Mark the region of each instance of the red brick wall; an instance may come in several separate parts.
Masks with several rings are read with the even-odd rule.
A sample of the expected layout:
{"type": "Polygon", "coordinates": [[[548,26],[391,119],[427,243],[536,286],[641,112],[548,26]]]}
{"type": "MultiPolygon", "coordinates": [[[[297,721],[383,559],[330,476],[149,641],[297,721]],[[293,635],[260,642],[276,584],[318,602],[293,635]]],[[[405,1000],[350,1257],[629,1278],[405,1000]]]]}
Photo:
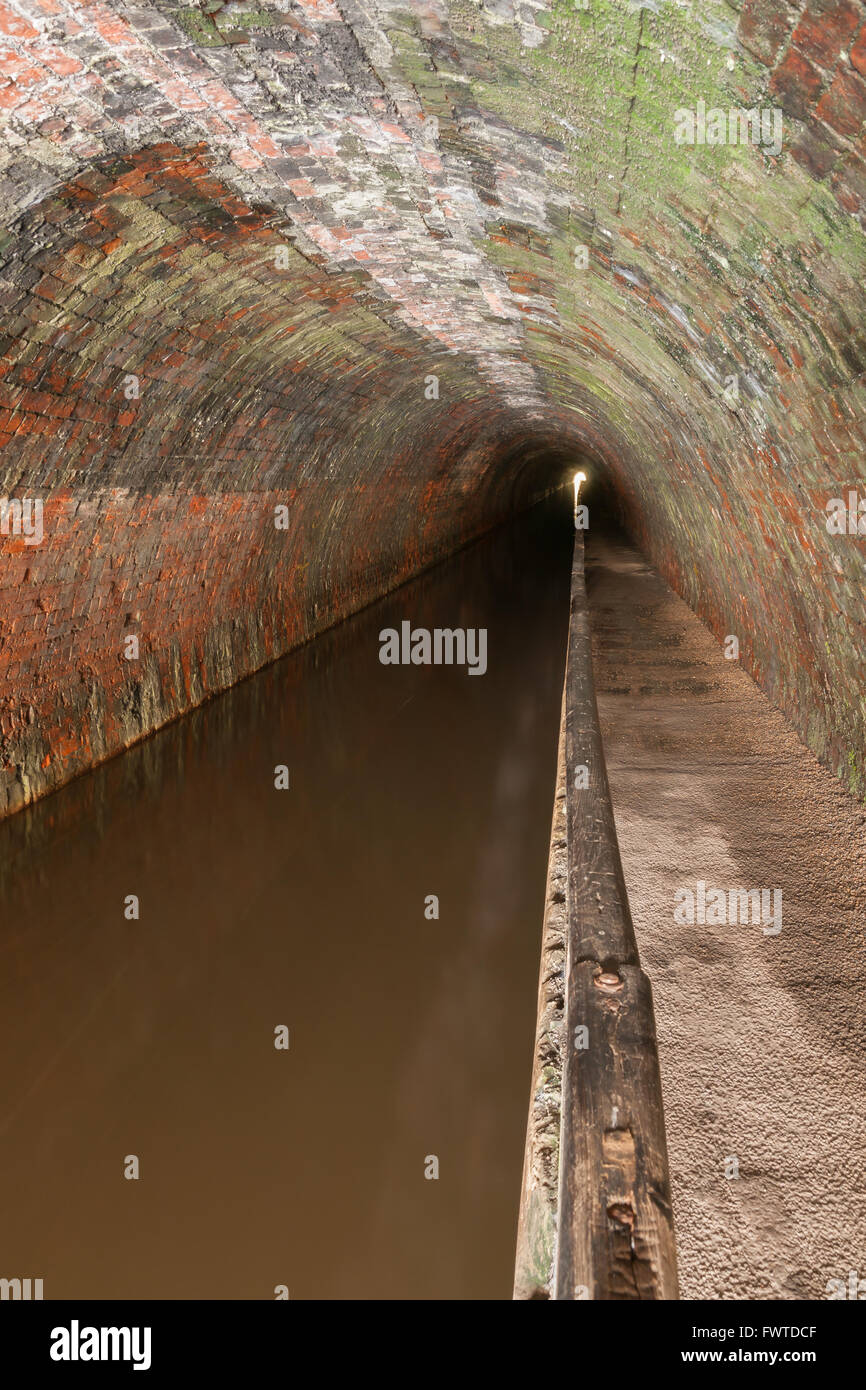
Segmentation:
{"type": "Polygon", "coordinates": [[[613,477],[625,520],[652,560],[720,636],[738,635],[742,662],[817,753],[861,796],[866,790],[864,535],[827,532],[826,501],[866,485],[866,174],[866,6],[862,0],[735,0],[712,11],[691,6],[467,4],[456,0],[402,10],[378,0],[346,13],[327,0],[204,11],[163,0],[0,0],[0,495],[37,495],[77,510],[61,553],[48,537],[27,584],[3,594],[0,658],[14,674],[0,693],[0,810],[36,792],[183,707],[185,680],[172,669],[170,626],[184,613],[183,658],[212,690],[521,505],[581,446],[613,477]],[[703,103],[785,117],[779,142],[678,143],[675,113],[703,103]],[[254,539],[257,501],[286,494],[290,533],[254,539]],[[104,639],[88,585],[108,571],[122,580],[106,593],[125,608],[104,639]],[[128,611],[144,624],[138,682],[116,653],[128,611]],[[169,500],[188,521],[163,549],[169,500]],[[51,615],[63,637],[55,647],[34,642],[51,615]],[[140,399],[123,395],[128,372],[141,377],[140,399]],[[429,373],[441,376],[438,402],[423,395],[429,373]],[[91,731],[71,748],[62,722],[91,731]],[[278,270],[273,252],[288,241],[287,266],[278,270]],[[109,538],[102,514],[123,519],[109,538]]]}
{"type": "Polygon", "coordinates": [[[11,810],[151,731],[369,601],[512,511],[556,479],[565,442],[550,424],[531,437],[510,406],[447,354],[377,311],[360,276],[330,275],[289,247],[289,269],[275,268],[274,248],[289,245],[275,215],[250,209],[214,181],[198,154],[162,147],[83,175],[26,218],[5,299],[0,362],[0,458],[3,496],[44,498],[43,541],[31,546],[23,534],[2,537],[3,588],[0,615],[0,810],[11,810]],[[125,658],[124,638],[139,636],[139,658],[125,658]],[[439,399],[426,400],[425,381],[439,376],[439,399]],[[276,506],[287,506],[288,530],[275,528],[276,506]],[[129,373],[138,376],[138,398],[127,399],[129,373]]]}

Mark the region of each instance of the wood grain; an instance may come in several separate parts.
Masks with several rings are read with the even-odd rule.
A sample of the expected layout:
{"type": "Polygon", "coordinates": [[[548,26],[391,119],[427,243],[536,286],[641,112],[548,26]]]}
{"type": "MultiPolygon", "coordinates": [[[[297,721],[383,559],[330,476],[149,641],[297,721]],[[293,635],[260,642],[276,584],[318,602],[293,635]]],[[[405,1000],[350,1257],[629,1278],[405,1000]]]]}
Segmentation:
{"type": "MultiPolygon", "coordinates": [[[[515,1297],[618,1300],[676,1299],[679,1291],[663,1110],[651,987],[641,968],[619,853],[595,697],[589,617],[584,578],[582,532],[575,533],[568,653],[563,704],[565,863],[565,963],[557,1074],[561,1105],[555,1239],[549,1276],[538,1253],[549,1250],[549,1206],[528,1180],[537,1164],[531,1109],[521,1213],[515,1297]]],[[[544,1030],[540,1026],[533,1086],[538,1080],[544,1030]]]]}

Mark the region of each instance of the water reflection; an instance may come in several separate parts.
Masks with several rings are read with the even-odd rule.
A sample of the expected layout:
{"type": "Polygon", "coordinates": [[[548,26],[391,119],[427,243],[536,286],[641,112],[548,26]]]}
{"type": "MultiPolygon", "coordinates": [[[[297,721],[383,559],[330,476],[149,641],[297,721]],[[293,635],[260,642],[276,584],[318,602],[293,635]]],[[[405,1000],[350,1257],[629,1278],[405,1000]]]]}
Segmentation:
{"type": "Polygon", "coordinates": [[[5,1064],[0,1082],[0,1174],[3,1210],[2,1277],[43,1277],[46,1298],[271,1298],[278,1283],[294,1298],[509,1297],[531,1059],[538,955],[567,618],[571,521],[568,495],[494,535],[177,724],[0,826],[0,1036],[5,1064]],[[381,666],[378,632],[405,619],[424,626],[488,628],[488,673],[481,679],[455,667],[381,666]],[[140,897],[140,921],[126,921],[122,904],[129,893],[140,897]],[[139,1155],[140,1181],[123,1180],[124,1156],[139,1155]],[[290,767],[291,790],[274,790],[273,768],[290,767]],[[290,1051],[274,1050],[274,1027],[291,1028],[290,1051]],[[437,1155],[440,1180],[424,1180],[425,1156],[437,1155]],[[424,918],[428,894],[439,896],[440,918],[424,918]]]}

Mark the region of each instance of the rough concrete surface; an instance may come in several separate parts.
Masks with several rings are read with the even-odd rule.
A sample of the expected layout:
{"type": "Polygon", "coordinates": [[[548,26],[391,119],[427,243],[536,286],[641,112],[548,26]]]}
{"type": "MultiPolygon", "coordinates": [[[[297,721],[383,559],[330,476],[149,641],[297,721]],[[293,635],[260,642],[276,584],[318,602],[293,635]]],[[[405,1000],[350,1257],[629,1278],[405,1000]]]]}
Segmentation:
{"type": "Polygon", "coordinates": [[[591,536],[587,562],[599,708],[624,867],[643,965],[654,988],[683,1299],[826,1299],[831,1281],[866,1276],[864,1035],[866,884],[863,812],[806,749],[748,676],[630,544],[591,536]],[[678,925],[673,918],[677,891],[701,881],[711,888],[781,889],[782,930],[766,935],[761,924],[678,925]]]}

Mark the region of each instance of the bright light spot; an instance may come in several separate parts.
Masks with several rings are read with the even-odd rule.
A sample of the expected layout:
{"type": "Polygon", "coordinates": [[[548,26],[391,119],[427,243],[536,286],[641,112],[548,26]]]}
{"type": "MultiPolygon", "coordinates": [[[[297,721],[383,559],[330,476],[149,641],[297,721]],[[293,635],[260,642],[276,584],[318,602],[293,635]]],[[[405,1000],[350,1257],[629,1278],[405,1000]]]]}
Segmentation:
{"type": "Polygon", "coordinates": [[[574,518],[576,528],[578,523],[578,515],[579,495],[581,484],[586,481],[586,474],[581,471],[575,473],[573,480],[574,492],[574,518]]]}

